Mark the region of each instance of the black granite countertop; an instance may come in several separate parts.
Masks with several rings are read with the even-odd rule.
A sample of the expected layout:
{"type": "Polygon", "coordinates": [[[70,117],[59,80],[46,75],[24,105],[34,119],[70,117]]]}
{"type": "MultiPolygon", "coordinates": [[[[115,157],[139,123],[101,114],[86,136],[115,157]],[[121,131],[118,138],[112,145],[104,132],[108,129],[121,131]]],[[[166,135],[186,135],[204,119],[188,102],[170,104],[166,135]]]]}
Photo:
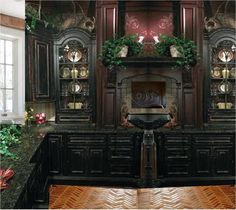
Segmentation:
{"type": "MultiPolygon", "coordinates": [[[[95,133],[128,133],[143,132],[143,129],[137,128],[136,127],[127,129],[128,128],[119,127],[116,129],[103,129],[91,127],[81,127],[77,125],[73,124],[57,124],[51,123],[48,128],[48,132],[51,133],[86,133],[90,134],[95,133]]],[[[183,129],[179,126],[170,129],[166,128],[162,128],[154,129],[154,132],[173,133],[179,133],[177,134],[184,133],[212,133],[235,133],[235,129],[229,128],[228,127],[222,128],[213,127],[203,128],[195,128],[193,129],[189,128],[183,129]]]]}
{"type": "Polygon", "coordinates": [[[9,158],[1,157],[1,169],[5,169],[9,167],[15,172],[15,174],[12,179],[7,182],[10,187],[0,192],[1,199],[0,208],[3,209],[13,209],[26,185],[28,179],[35,166],[35,163],[30,163],[31,158],[36,152],[49,129],[49,127],[39,127],[33,126],[28,129],[23,129],[22,135],[20,139],[20,143],[11,148],[11,151],[17,155],[18,159],[14,160],[9,158]]]}
{"type": "MultiPolygon", "coordinates": [[[[0,207],[1,209],[5,208],[12,209],[15,205],[26,185],[27,181],[35,167],[35,163],[31,161],[31,159],[41,144],[44,137],[47,133],[55,134],[62,133],[68,133],[95,134],[104,133],[102,134],[119,133],[126,133],[143,132],[143,130],[138,128],[126,129],[121,127],[115,130],[111,129],[99,129],[88,127],[82,127],[75,125],[66,125],[51,123],[49,123],[39,127],[33,126],[29,129],[25,129],[22,135],[21,139],[21,143],[12,148],[12,152],[16,153],[19,158],[17,160],[13,160],[8,158],[1,158],[1,168],[5,169],[9,167],[14,170],[15,174],[12,179],[8,181],[9,188],[4,190],[0,193],[1,199],[0,207]]],[[[177,127],[172,129],[161,128],[153,131],[168,133],[174,133],[178,134],[185,133],[213,133],[218,134],[222,133],[231,134],[235,133],[234,129],[204,129],[182,129],[177,127]]]]}

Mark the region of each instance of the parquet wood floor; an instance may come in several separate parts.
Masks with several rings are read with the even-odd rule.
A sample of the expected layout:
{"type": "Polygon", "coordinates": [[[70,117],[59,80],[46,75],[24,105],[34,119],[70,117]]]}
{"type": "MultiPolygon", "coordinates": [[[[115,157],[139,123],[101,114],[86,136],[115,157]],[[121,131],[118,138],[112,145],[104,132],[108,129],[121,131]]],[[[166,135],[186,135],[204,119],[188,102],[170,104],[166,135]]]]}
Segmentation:
{"type": "Polygon", "coordinates": [[[235,209],[235,186],[231,185],[209,186],[180,187],[158,188],[129,189],[117,188],[92,187],[78,186],[74,186],[54,185],[50,187],[50,198],[49,205],[50,209],[115,209],[187,209],[235,209]]]}

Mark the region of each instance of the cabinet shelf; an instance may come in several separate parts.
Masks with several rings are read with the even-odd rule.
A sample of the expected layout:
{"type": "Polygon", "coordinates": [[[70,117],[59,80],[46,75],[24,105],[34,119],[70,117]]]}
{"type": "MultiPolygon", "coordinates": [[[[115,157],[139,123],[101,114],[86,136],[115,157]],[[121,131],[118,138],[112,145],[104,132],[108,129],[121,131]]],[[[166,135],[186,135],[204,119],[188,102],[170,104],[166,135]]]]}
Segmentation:
{"type": "Polygon", "coordinates": [[[60,62],[59,65],[87,65],[90,63],[86,62],[73,62],[75,63],[69,62],[60,62]]]}
{"type": "Polygon", "coordinates": [[[86,80],[90,79],[87,77],[85,78],[75,78],[77,79],[69,78],[59,78],[59,80],[66,81],[80,80],[86,80]]]}
{"type": "Polygon", "coordinates": [[[211,95],[211,97],[224,96],[226,95],[230,97],[235,97],[235,96],[231,94],[233,93],[227,93],[229,94],[223,93],[217,93],[217,95],[211,95]]]}
{"type": "Polygon", "coordinates": [[[61,108],[61,111],[72,111],[85,112],[89,111],[90,110],[85,108],[77,109],[65,108],[61,108]]]}
{"type": "Polygon", "coordinates": [[[85,93],[87,94],[81,93],[75,93],[75,94],[61,95],[59,96],[64,97],[73,97],[73,95],[87,97],[89,97],[89,94],[85,93]]]}
{"type": "MultiPolygon", "coordinates": [[[[214,80],[217,81],[226,80],[225,78],[209,78],[214,81],[214,80]]],[[[227,80],[230,80],[228,81],[232,81],[236,80],[236,78],[227,78],[227,80]]]]}
{"type": "MultiPolygon", "coordinates": [[[[212,65],[224,65],[225,67],[226,63],[227,62],[212,62],[212,65]]],[[[236,63],[236,61],[232,61],[234,62],[228,62],[227,65],[235,65],[236,63]]]]}
{"type": "Polygon", "coordinates": [[[209,111],[210,112],[224,111],[225,112],[233,112],[231,111],[235,112],[236,110],[235,108],[227,109],[222,109],[214,108],[216,109],[210,108],[209,111]]]}

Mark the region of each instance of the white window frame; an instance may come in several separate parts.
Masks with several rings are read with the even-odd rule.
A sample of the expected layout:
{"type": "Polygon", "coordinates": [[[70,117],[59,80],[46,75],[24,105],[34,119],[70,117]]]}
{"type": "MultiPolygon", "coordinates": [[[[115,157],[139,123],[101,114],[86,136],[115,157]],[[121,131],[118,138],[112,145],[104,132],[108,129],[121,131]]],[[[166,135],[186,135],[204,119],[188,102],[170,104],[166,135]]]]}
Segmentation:
{"type": "Polygon", "coordinates": [[[13,59],[13,89],[14,87],[13,94],[13,112],[0,112],[0,125],[2,122],[2,124],[13,121],[14,123],[21,124],[24,122],[25,100],[25,31],[20,30],[6,27],[2,26],[0,26],[0,38],[3,39],[13,41],[13,52],[14,50],[13,59]]]}

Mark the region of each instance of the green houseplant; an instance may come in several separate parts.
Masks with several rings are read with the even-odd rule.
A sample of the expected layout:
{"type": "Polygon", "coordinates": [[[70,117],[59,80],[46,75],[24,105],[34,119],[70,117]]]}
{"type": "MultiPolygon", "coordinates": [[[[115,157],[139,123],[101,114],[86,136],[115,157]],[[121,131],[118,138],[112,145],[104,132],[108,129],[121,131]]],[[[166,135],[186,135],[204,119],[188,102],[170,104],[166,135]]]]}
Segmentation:
{"type": "Polygon", "coordinates": [[[170,57],[171,55],[171,50],[173,53],[173,49],[177,55],[173,56],[178,58],[176,61],[177,66],[193,66],[196,64],[197,54],[197,49],[196,44],[192,40],[181,38],[175,36],[171,37],[166,35],[162,35],[161,37],[161,41],[155,44],[155,54],[159,56],[166,56],[170,57]]]}
{"type": "Polygon", "coordinates": [[[12,124],[8,125],[0,125],[0,155],[15,159],[17,158],[17,155],[11,152],[9,148],[14,145],[20,143],[20,141],[19,139],[21,135],[21,129],[18,125],[12,124]]]}
{"type": "Polygon", "coordinates": [[[122,61],[121,57],[125,57],[120,55],[122,53],[120,53],[123,47],[127,46],[128,48],[128,56],[136,56],[140,55],[143,51],[143,45],[140,43],[136,41],[137,35],[129,35],[118,38],[113,38],[106,41],[102,47],[102,54],[100,58],[105,66],[120,66],[122,65],[122,61]]]}
{"type": "Polygon", "coordinates": [[[56,30],[60,30],[61,24],[61,14],[58,14],[54,12],[50,14],[43,13],[39,8],[34,7],[29,4],[26,4],[25,14],[26,16],[26,30],[30,31],[34,31],[35,29],[39,27],[39,25],[44,25],[45,28],[50,27],[55,29],[56,30]]]}

